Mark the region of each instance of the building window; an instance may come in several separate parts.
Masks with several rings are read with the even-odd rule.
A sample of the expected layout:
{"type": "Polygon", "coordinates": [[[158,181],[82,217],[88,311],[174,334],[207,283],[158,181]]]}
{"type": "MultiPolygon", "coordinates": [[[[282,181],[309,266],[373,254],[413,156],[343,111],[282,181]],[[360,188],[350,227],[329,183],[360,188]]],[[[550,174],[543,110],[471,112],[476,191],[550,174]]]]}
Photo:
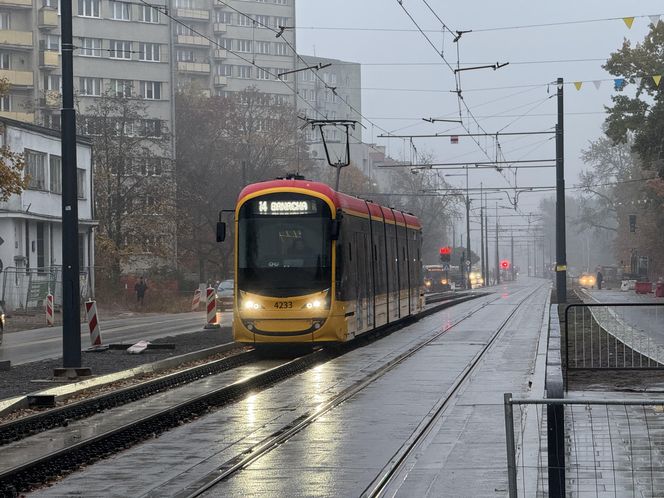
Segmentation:
{"type": "Polygon", "coordinates": [[[275,79],[278,80],[285,81],[289,81],[289,74],[284,74],[282,73],[286,73],[290,70],[287,68],[274,68],[273,72],[275,75],[275,79]],[[282,74],[281,78],[277,75],[282,74]]]}
{"type": "Polygon", "coordinates": [[[177,61],[188,62],[193,62],[194,60],[194,52],[191,50],[177,50],[176,53],[176,59],[177,61]]]}
{"type": "Polygon", "coordinates": [[[112,79],[110,83],[109,87],[111,94],[118,97],[129,98],[132,96],[132,92],[133,82],[130,80],[116,79],[112,79]]]}
{"type": "Polygon", "coordinates": [[[30,178],[28,188],[38,190],[45,190],[46,186],[45,177],[45,160],[46,154],[26,149],[24,152],[26,167],[25,168],[25,172],[30,178]]]}
{"type": "Polygon", "coordinates": [[[255,47],[256,53],[261,54],[269,55],[270,53],[270,42],[266,41],[256,41],[255,43],[255,47]]]}
{"type": "Polygon", "coordinates": [[[10,54],[5,52],[1,52],[0,55],[0,69],[11,69],[11,56],[10,54]]]}
{"type": "Polygon", "coordinates": [[[78,199],[86,199],[86,169],[77,168],[77,195],[78,199]]]}
{"type": "Polygon", "coordinates": [[[62,79],[61,75],[50,74],[46,74],[44,77],[44,91],[54,91],[60,93],[62,92],[62,79]]]}
{"type": "Polygon", "coordinates": [[[252,51],[252,41],[250,40],[243,39],[240,39],[236,40],[236,51],[240,52],[244,52],[247,53],[252,51]]]}
{"type": "Polygon", "coordinates": [[[85,17],[93,17],[100,18],[100,0],[78,0],[78,15],[85,17]]]}
{"type": "Polygon", "coordinates": [[[259,68],[257,71],[256,78],[260,80],[269,80],[271,79],[271,75],[267,70],[259,68]]]}
{"type": "Polygon", "coordinates": [[[238,78],[249,79],[251,78],[252,67],[250,66],[237,66],[237,76],[238,78]]]}
{"type": "MultiPolygon", "coordinates": [[[[275,55],[282,56],[287,56],[289,53],[288,47],[286,43],[280,42],[276,42],[275,45],[275,55]]],[[[307,73],[302,73],[305,74],[307,73]]]]}
{"type": "Polygon", "coordinates": [[[162,172],[162,158],[156,157],[142,157],[137,159],[138,167],[137,169],[141,176],[161,176],[162,172]]]}
{"type": "Polygon", "coordinates": [[[11,16],[9,12],[0,12],[0,29],[3,30],[7,30],[11,29],[11,16]]]}
{"type": "Polygon", "coordinates": [[[147,137],[156,138],[161,137],[162,131],[162,127],[161,120],[155,119],[146,119],[143,123],[143,136],[147,137]]]}
{"type": "Polygon", "coordinates": [[[231,65],[225,64],[221,64],[216,66],[215,71],[216,75],[221,76],[228,76],[232,77],[233,70],[233,66],[231,65]]]}
{"type": "Polygon", "coordinates": [[[109,53],[111,58],[122,59],[131,59],[131,41],[110,40],[110,49],[109,53]]]}
{"type": "Polygon", "coordinates": [[[232,50],[232,39],[225,38],[221,37],[217,37],[216,40],[217,45],[220,49],[221,48],[229,50],[232,50]]]}
{"type": "Polygon", "coordinates": [[[253,20],[248,16],[242,14],[238,14],[237,19],[237,25],[240,26],[252,26],[253,24],[253,20]]]}
{"type": "Polygon", "coordinates": [[[159,10],[153,7],[145,5],[139,5],[139,21],[149,23],[159,23],[159,10]]]}
{"type": "Polygon", "coordinates": [[[45,47],[47,50],[60,52],[60,36],[58,35],[48,34],[45,40],[45,47]]]}
{"type": "Polygon", "coordinates": [[[274,3],[280,5],[288,5],[288,0],[274,0],[274,3]]]}
{"type": "Polygon", "coordinates": [[[11,96],[10,95],[7,95],[0,97],[0,111],[11,111],[12,109],[11,100],[11,96]]]}
{"type": "Polygon", "coordinates": [[[191,27],[181,24],[177,23],[179,24],[176,24],[175,29],[177,35],[194,36],[195,34],[191,27]]]}
{"type": "Polygon", "coordinates": [[[196,8],[195,1],[193,0],[176,0],[175,4],[177,8],[190,9],[194,9],[196,8]]]}
{"type": "Polygon", "coordinates": [[[161,100],[161,82],[147,81],[140,81],[140,95],[143,99],[150,100],[161,100]]]}
{"type": "Polygon", "coordinates": [[[50,189],[51,193],[62,194],[62,182],[61,180],[62,174],[61,157],[54,155],[49,155],[49,167],[50,189]]]}
{"type": "Polygon", "coordinates": [[[231,12],[220,10],[222,11],[217,11],[215,14],[215,22],[219,23],[228,24],[232,24],[233,13],[231,12]]]}
{"type": "Polygon", "coordinates": [[[80,38],[80,54],[78,54],[82,56],[97,57],[101,57],[102,53],[102,40],[95,38],[80,38]]]}
{"type": "Polygon", "coordinates": [[[147,61],[156,62],[160,61],[160,45],[155,43],[139,43],[139,60],[143,61],[147,61]]]}
{"type": "Polygon", "coordinates": [[[274,27],[278,28],[281,27],[286,27],[290,26],[289,21],[290,23],[290,18],[286,17],[275,16],[273,19],[274,23],[274,27]]]}
{"type": "Polygon", "coordinates": [[[101,96],[102,82],[102,78],[86,77],[79,77],[79,94],[85,96],[94,96],[96,97],[101,96]]]}
{"type": "Polygon", "coordinates": [[[257,24],[261,27],[265,28],[269,28],[270,20],[270,16],[262,15],[256,15],[255,17],[254,15],[257,24]]]}
{"type": "Polygon", "coordinates": [[[111,14],[111,18],[115,20],[120,20],[129,21],[131,12],[131,4],[129,3],[111,0],[110,2],[111,14]]]}

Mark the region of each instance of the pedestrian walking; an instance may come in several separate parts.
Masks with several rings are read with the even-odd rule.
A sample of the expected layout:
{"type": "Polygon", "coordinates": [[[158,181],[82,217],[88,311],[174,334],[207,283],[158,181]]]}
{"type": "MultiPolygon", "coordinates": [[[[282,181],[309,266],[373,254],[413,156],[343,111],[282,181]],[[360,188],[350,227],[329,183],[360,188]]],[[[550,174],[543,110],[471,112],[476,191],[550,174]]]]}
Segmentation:
{"type": "Polygon", "coordinates": [[[147,284],[142,276],[141,276],[138,282],[135,284],[134,289],[136,293],[137,299],[137,303],[142,307],[144,303],[145,292],[148,288],[147,284]]]}
{"type": "Polygon", "coordinates": [[[596,278],[596,281],[598,290],[601,290],[602,286],[603,279],[603,275],[601,271],[598,270],[596,278]]]}

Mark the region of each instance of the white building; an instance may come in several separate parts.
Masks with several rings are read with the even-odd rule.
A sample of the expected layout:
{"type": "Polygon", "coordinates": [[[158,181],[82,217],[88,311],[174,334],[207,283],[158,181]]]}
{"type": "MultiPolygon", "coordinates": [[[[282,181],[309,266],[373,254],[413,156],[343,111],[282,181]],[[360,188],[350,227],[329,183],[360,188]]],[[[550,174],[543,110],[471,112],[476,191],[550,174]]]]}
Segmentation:
{"type": "MultiPolygon", "coordinates": [[[[52,291],[59,303],[59,283],[61,279],[62,251],[61,195],[62,189],[61,145],[60,132],[23,122],[0,118],[0,145],[7,145],[12,151],[24,154],[26,164],[24,173],[31,176],[30,185],[19,195],[13,195],[5,202],[0,202],[0,265],[4,269],[0,273],[0,298],[9,309],[38,306],[43,298],[44,289],[52,291]]],[[[88,270],[94,266],[93,199],[92,150],[91,141],[78,137],[77,142],[77,162],[79,229],[79,263],[81,267],[81,292],[84,297],[90,294],[94,280],[93,273],[88,270]]]]}

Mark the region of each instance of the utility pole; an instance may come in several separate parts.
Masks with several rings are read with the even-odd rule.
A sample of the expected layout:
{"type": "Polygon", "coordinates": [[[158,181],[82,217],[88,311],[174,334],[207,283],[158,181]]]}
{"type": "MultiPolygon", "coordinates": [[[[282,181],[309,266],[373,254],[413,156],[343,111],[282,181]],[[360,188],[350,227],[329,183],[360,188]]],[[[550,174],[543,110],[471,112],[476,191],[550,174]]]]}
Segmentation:
{"type": "Polygon", "coordinates": [[[73,78],[72,0],[61,0],[62,103],[61,118],[62,193],[62,254],[63,268],[62,272],[63,318],[63,373],[56,370],[55,375],[68,375],[67,370],[81,368],[80,294],[79,273],[77,169],[76,150],[76,119],[74,105],[73,78]]]}
{"type": "Polygon", "coordinates": [[[564,158],[564,123],[563,78],[557,78],[557,106],[558,122],[556,128],[556,277],[557,299],[558,303],[566,303],[567,299],[566,278],[566,242],[565,199],[564,158]]]}
{"type": "Polygon", "coordinates": [[[486,259],[485,272],[486,270],[485,282],[489,283],[490,266],[489,261],[489,255],[488,230],[489,226],[488,221],[488,203],[486,194],[484,194],[484,223],[485,227],[484,240],[483,242],[486,259]]]}
{"type": "Polygon", "coordinates": [[[466,213],[467,251],[467,261],[470,263],[467,268],[466,288],[471,290],[472,286],[471,281],[470,274],[472,267],[472,260],[470,228],[470,207],[469,188],[468,171],[468,167],[466,167],[466,213]]]}
{"type": "Polygon", "coordinates": [[[481,260],[481,273],[483,280],[485,273],[485,264],[484,245],[483,240],[484,242],[484,222],[483,207],[481,204],[480,209],[480,232],[481,252],[480,256],[481,260]]]}
{"type": "Polygon", "coordinates": [[[499,250],[499,234],[498,211],[498,204],[496,201],[496,244],[495,248],[496,266],[496,285],[500,284],[500,273],[499,250]]]}
{"type": "Polygon", "coordinates": [[[514,238],[513,233],[512,231],[511,238],[511,264],[510,268],[511,272],[511,280],[513,281],[515,280],[514,275],[515,277],[514,264],[514,238]]]}

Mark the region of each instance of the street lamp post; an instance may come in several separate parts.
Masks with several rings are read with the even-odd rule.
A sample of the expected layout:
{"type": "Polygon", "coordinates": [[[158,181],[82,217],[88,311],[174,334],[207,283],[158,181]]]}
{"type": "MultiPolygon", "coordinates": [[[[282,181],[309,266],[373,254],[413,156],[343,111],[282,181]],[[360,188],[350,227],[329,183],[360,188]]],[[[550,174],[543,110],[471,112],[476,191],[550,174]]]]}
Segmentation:
{"type": "MultiPolygon", "coordinates": [[[[467,164],[465,168],[466,186],[465,202],[466,214],[466,254],[467,260],[470,264],[466,270],[466,288],[470,289],[472,287],[470,275],[472,267],[472,261],[470,229],[470,208],[469,185],[469,175],[467,164]]],[[[460,176],[464,176],[464,174],[445,174],[444,177],[460,176]]],[[[466,263],[463,261],[462,265],[466,263]]]]}

